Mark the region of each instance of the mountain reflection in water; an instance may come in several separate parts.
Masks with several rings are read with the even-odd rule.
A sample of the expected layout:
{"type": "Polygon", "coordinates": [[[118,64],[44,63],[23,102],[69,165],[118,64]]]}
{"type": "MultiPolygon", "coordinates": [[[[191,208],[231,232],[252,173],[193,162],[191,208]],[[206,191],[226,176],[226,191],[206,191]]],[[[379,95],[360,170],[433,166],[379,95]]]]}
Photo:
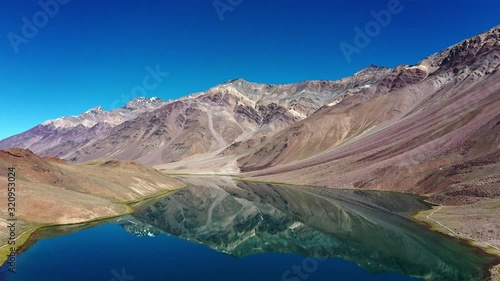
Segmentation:
{"type": "Polygon", "coordinates": [[[119,223],[128,231],[137,235],[153,236],[163,232],[194,242],[200,243],[220,252],[239,257],[260,253],[285,253],[298,254],[306,257],[335,258],[351,261],[373,272],[396,272],[429,280],[484,280],[484,267],[490,260],[486,257],[477,254],[473,249],[440,234],[426,230],[423,226],[410,221],[407,217],[416,211],[430,208],[417,197],[397,193],[318,189],[249,182],[239,182],[227,179],[190,178],[188,187],[166,197],[141,206],[134,215],[120,219],[119,223]]]}

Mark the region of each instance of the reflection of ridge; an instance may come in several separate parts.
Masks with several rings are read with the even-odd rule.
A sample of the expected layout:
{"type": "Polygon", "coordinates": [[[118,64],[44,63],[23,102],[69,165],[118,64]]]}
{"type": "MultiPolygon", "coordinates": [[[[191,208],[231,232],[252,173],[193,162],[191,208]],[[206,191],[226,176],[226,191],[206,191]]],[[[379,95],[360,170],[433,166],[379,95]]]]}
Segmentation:
{"type": "Polygon", "coordinates": [[[133,235],[139,237],[155,237],[160,234],[161,234],[161,231],[151,225],[142,222],[137,220],[133,217],[129,216],[125,217],[123,217],[117,220],[116,223],[123,227],[124,230],[133,235]]]}
{"type": "MultiPolygon", "coordinates": [[[[404,195],[388,194],[382,212],[368,202],[371,194],[342,191],[342,200],[333,199],[317,192],[267,184],[241,182],[213,187],[208,182],[203,186],[193,185],[143,208],[139,209],[133,216],[137,220],[165,232],[187,240],[203,244],[218,251],[239,257],[260,253],[290,253],[308,256],[327,258],[340,258],[351,261],[373,272],[398,272],[413,276],[426,276],[426,280],[481,280],[482,268],[486,261],[455,241],[425,230],[400,216],[388,213],[387,209],[396,208],[402,212],[405,204],[409,210],[423,204],[414,197],[404,195]]],[[[377,200],[381,198],[378,193],[377,200]]]]}

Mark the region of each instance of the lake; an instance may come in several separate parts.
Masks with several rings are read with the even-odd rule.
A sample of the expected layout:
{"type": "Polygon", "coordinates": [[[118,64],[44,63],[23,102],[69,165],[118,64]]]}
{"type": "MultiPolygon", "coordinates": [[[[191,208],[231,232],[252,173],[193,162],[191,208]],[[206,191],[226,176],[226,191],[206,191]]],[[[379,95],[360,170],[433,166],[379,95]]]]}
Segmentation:
{"type": "Polygon", "coordinates": [[[493,260],[475,249],[448,237],[428,230],[425,226],[411,221],[407,218],[416,211],[430,208],[419,197],[395,193],[296,187],[271,184],[235,181],[228,178],[185,178],[189,186],[164,198],[159,198],[137,205],[135,214],[104,222],[75,226],[43,228],[34,235],[17,259],[17,273],[8,273],[6,265],[0,268],[3,280],[19,281],[42,280],[60,281],[96,280],[111,281],[172,280],[265,280],[288,281],[315,280],[469,280],[485,280],[485,267],[493,260]]]}

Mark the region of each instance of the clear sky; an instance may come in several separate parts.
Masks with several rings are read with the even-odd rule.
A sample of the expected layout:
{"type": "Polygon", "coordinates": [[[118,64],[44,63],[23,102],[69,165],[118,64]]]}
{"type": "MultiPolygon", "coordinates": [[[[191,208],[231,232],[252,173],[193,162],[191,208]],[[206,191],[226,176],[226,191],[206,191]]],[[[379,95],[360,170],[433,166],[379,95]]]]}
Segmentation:
{"type": "Polygon", "coordinates": [[[121,106],[129,99],[139,96],[158,96],[166,100],[205,90],[230,79],[241,78],[254,82],[269,83],[288,83],[317,79],[335,80],[350,75],[371,64],[393,67],[399,64],[413,64],[429,55],[500,24],[500,1],[477,0],[473,1],[401,0],[396,9],[394,0],[361,0],[339,1],[312,0],[103,0],[0,0],[1,7],[0,16],[0,78],[2,105],[0,113],[0,139],[26,130],[46,120],[68,115],[76,115],[98,105],[107,110],[121,106]],[[387,9],[392,4],[391,19],[378,28],[369,24],[374,18],[372,13],[387,9]],[[367,25],[372,28],[368,44],[355,44],[356,26],[363,30],[367,25]],[[347,60],[340,46],[343,42],[359,49],[347,60]],[[148,79],[149,72],[157,72],[156,79],[148,79]]]}

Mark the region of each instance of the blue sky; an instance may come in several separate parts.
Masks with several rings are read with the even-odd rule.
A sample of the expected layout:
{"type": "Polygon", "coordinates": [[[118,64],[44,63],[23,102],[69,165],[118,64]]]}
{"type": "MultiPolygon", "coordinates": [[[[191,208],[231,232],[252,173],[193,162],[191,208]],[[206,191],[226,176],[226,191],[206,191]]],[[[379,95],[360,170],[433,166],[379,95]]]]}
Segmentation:
{"type": "Polygon", "coordinates": [[[249,81],[265,83],[289,83],[315,79],[335,80],[350,75],[371,64],[393,67],[399,64],[413,64],[431,54],[500,24],[500,2],[492,0],[462,1],[400,0],[397,13],[393,13],[389,22],[373,32],[370,42],[351,55],[349,63],[339,46],[343,42],[354,46],[355,28],[363,29],[374,19],[371,12],[385,10],[397,0],[322,1],[318,0],[173,0],[169,1],[151,0],[41,0],[42,3],[57,3],[57,7],[46,4],[51,15],[47,14],[38,1],[24,0],[1,0],[0,48],[0,91],[3,105],[0,115],[0,139],[26,130],[48,119],[77,114],[98,105],[107,110],[121,106],[128,100],[140,95],[161,97],[166,100],[205,90],[230,79],[241,77],[249,81]],[[157,80],[149,80],[147,90],[143,86],[143,80],[152,69],[159,69],[160,75],[157,80]],[[28,29],[31,23],[36,31],[28,29]]]}

